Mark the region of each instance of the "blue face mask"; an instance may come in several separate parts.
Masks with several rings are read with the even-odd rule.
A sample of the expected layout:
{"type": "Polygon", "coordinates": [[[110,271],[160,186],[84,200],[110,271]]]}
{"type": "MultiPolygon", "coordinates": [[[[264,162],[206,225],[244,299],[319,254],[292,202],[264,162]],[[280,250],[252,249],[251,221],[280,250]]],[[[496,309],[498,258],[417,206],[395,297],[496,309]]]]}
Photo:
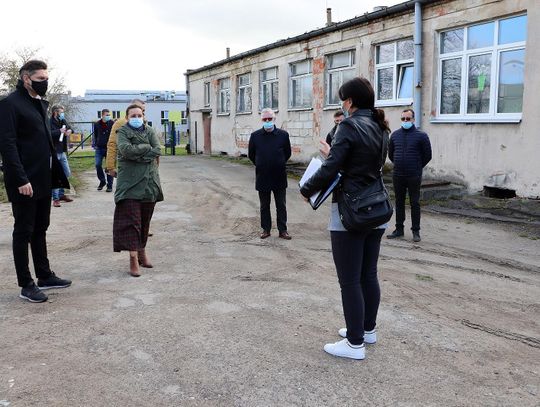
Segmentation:
{"type": "Polygon", "coordinates": [[[60,120],[64,120],[65,116],[63,112],[61,113],[59,113],[58,118],[60,120]]]}
{"type": "Polygon", "coordinates": [[[108,122],[111,118],[111,116],[109,115],[104,115],[106,116],[102,116],[102,118],[104,122],[108,122]]]}
{"type": "Polygon", "coordinates": [[[143,118],[136,118],[134,117],[129,119],[129,125],[134,128],[140,128],[143,124],[143,118]]]}
{"type": "Polygon", "coordinates": [[[263,123],[263,127],[265,130],[269,130],[273,129],[274,125],[274,122],[272,121],[266,121],[264,122],[263,123]]]}
{"type": "Polygon", "coordinates": [[[344,101],[341,105],[341,110],[342,110],[345,117],[346,118],[348,118],[350,116],[348,111],[346,110],[344,106],[344,101]]]}
{"type": "Polygon", "coordinates": [[[401,127],[406,130],[408,130],[413,126],[413,122],[411,121],[403,121],[405,122],[401,122],[401,127]]]}

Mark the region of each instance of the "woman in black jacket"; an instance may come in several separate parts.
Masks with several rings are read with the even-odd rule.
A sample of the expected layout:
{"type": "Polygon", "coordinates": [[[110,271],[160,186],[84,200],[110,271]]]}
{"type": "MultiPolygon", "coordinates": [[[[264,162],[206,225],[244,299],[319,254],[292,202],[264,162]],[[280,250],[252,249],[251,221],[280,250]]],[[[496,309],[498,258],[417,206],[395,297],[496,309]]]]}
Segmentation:
{"type": "MultiPolygon", "coordinates": [[[[383,111],[374,107],[374,91],[369,81],[363,78],[354,78],[341,86],[339,93],[346,119],[338,126],[333,143],[329,151],[320,151],[328,157],[322,166],[302,187],[300,192],[306,198],[326,187],[334,180],[339,172],[342,176],[341,187],[344,192],[352,193],[373,182],[381,176],[381,169],[386,159],[389,130],[383,111]]],[[[341,290],[346,327],[339,330],[339,334],[346,338],[338,342],[324,345],[324,350],[332,355],[356,359],[365,359],[364,343],[376,343],[376,320],[380,299],[380,291],[377,276],[377,266],[381,239],[386,225],[364,233],[347,231],[341,222],[337,202],[341,191],[334,192],[329,228],[331,235],[332,251],[341,290]]]]}

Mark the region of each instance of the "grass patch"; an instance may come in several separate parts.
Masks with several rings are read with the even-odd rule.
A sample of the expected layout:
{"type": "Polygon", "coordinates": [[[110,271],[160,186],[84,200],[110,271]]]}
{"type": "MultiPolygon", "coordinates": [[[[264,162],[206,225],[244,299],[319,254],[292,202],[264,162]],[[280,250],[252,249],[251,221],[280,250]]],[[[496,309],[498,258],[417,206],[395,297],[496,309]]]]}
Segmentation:
{"type": "MultiPolygon", "coordinates": [[[[187,155],[187,151],[186,150],[185,145],[180,145],[175,147],[175,155],[178,156],[185,156],[187,155]]],[[[165,149],[165,148],[163,145],[161,148],[162,155],[166,155],[168,156],[172,155],[172,152],[170,148],[165,149]]]]}
{"type": "Polygon", "coordinates": [[[433,277],[429,276],[430,275],[415,274],[416,279],[420,281],[434,281],[433,277]]]}
{"type": "Polygon", "coordinates": [[[4,203],[8,201],[7,196],[7,194],[5,188],[3,176],[3,172],[1,170],[0,172],[0,203],[4,203]]]}
{"type": "Polygon", "coordinates": [[[83,183],[81,178],[81,174],[94,168],[95,166],[94,151],[89,151],[87,152],[77,152],[71,155],[68,160],[72,175],[69,179],[71,185],[76,189],[80,187],[83,183]]]}

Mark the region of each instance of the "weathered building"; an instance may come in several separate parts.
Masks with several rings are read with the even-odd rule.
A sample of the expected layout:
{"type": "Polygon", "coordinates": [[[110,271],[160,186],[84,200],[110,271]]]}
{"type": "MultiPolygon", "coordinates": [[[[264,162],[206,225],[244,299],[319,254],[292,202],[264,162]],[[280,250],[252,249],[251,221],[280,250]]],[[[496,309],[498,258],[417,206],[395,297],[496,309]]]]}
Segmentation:
{"type": "Polygon", "coordinates": [[[485,186],[515,190],[520,197],[540,197],[540,160],[536,157],[540,151],[540,99],[535,93],[540,87],[540,76],[533,72],[540,53],[533,41],[540,38],[540,9],[536,0],[418,0],[379,9],[373,12],[249,51],[186,73],[192,148],[209,153],[246,154],[250,132],[260,127],[260,109],[272,106],[277,112],[277,125],[289,131],[293,148],[293,160],[305,161],[317,151],[318,141],[333,127],[332,114],[341,107],[336,91],[344,81],[356,75],[371,79],[376,91],[377,106],[384,108],[393,129],[399,128],[400,111],[413,106],[419,126],[430,135],[433,147],[433,159],[426,170],[426,176],[449,179],[466,185],[470,191],[480,190],[485,186]]]}

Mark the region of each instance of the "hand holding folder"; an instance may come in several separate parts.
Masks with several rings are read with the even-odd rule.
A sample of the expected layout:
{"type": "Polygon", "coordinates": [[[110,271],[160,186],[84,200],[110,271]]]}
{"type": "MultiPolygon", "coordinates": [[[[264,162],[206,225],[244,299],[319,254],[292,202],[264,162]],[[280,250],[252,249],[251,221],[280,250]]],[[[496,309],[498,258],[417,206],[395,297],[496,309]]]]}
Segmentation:
{"type": "MultiPolygon", "coordinates": [[[[309,198],[309,202],[312,208],[315,210],[323,203],[332,192],[339,183],[342,174],[338,174],[334,181],[325,189],[317,192],[309,198]]],[[[308,179],[309,180],[313,176],[322,165],[324,163],[318,158],[312,158],[308,166],[299,183],[299,186],[302,187],[308,179]]]]}

